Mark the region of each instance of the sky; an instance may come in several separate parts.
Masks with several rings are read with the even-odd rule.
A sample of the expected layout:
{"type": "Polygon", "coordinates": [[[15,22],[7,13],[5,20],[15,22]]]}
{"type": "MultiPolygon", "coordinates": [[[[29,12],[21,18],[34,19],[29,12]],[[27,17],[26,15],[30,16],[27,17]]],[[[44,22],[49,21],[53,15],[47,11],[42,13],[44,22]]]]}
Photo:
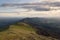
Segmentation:
{"type": "Polygon", "coordinates": [[[37,2],[46,1],[50,2],[51,1],[60,1],[60,0],[0,0],[0,4],[5,3],[21,3],[32,2],[37,2]]]}
{"type": "Polygon", "coordinates": [[[20,3],[31,2],[37,2],[41,0],[0,0],[0,4],[5,3],[20,3]]]}
{"type": "MultiPolygon", "coordinates": [[[[3,7],[0,7],[0,12],[11,12],[13,11],[16,12],[17,11],[20,12],[20,14],[17,14],[16,13],[14,14],[14,13],[11,14],[11,13],[0,13],[0,17],[3,16],[5,17],[5,16],[10,16],[10,17],[14,15],[16,15],[14,17],[19,15],[19,16],[24,16],[25,17],[25,16],[31,16],[32,15],[32,16],[38,16],[39,15],[39,16],[43,16],[43,17],[52,17],[52,16],[55,17],[55,16],[60,16],[59,12],[60,13],[60,10],[56,12],[55,11],[50,12],[50,11],[43,11],[43,13],[42,14],[40,14],[41,11],[38,12],[37,11],[27,12],[27,13],[24,12],[22,13],[20,12],[21,9],[15,9],[15,8],[3,8],[3,7]],[[58,13],[57,15],[56,13],[58,13]],[[46,13],[46,12],[48,12],[46,13]],[[32,14],[32,13],[34,13],[32,14]],[[48,13],[50,13],[48,14],[48,13]],[[55,13],[54,12],[55,12],[55,13]],[[56,15],[55,14],[56,14],[56,15]]],[[[47,1],[49,2],[52,1],[52,0],[0,0],[0,4],[4,4],[4,3],[27,3],[27,2],[33,3],[33,2],[42,2],[42,1],[47,1]]],[[[53,0],[53,1],[60,1],[60,0],[53,0]]],[[[26,10],[26,9],[23,9],[23,10],[26,10]]]]}
{"type": "MultiPolygon", "coordinates": [[[[0,0],[0,5],[6,3],[26,3],[29,2],[27,3],[31,2],[29,3],[34,2],[41,2],[41,0],[0,0]]],[[[12,11],[13,9],[12,10],[9,8],[0,8],[0,12],[7,11],[12,11]]]]}
{"type": "MultiPolygon", "coordinates": [[[[6,3],[21,3],[32,2],[37,2],[37,0],[0,0],[0,5],[6,3]]],[[[11,8],[0,8],[0,12],[6,11],[13,11],[9,9],[11,8]],[[7,9],[8,9],[9,10],[7,10],[7,9]]]]}
{"type": "MultiPolygon", "coordinates": [[[[37,2],[48,1],[48,2],[53,1],[51,0],[0,0],[0,4],[9,3],[24,3],[31,2],[29,3],[37,2]]],[[[13,8],[0,8],[0,12],[7,11],[11,11],[16,9],[13,8]]],[[[54,1],[58,1],[60,0],[52,0],[54,1]]]]}

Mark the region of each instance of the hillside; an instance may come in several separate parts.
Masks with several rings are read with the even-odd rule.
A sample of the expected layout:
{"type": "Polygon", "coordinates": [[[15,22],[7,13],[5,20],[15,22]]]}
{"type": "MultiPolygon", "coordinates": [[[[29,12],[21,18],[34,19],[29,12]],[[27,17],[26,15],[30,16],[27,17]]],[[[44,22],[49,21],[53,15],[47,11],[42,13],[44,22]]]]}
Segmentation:
{"type": "MultiPolygon", "coordinates": [[[[2,30],[0,30],[0,40],[59,40],[60,39],[54,38],[55,37],[49,36],[46,32],[46,30],[44,28],[41,31],[40,28],[38,29],[38,28],[35,28],[35,26],[34,26],[35,24],[34,25],[31,25],[31,24],[27,23],[28,21],[26,21],[27,19],[25,20],[24,18],[23,20],[20,20],[21,22],[17,22],[17,23],[10,25],[7,27],[6,28],[4,27],[4,28],[2,28],[2,30]],[[40,33],[43,33],[43,34],[40,34],[40,33]],[[4,30],[3,30],[4,29],[4,30]],[[45,31],[44,31],[45,30],[45,31]],[[39,33],[39,34],[38,33],[39,33]],[[44,34],[44,35],[43,35],[44,34]]],[[[33,21],[29,19],[32,23],[33,21]]],[[[35,19],[34,19],[35,20],[35,19]]],[[[36,21],[37,21],[37,20],[36,21]]],[[[40,26],[41,27],[41,26],[40,26]]]]}
{"type": "Polygon", "coordinates": [[[36,33],[40,35],[50,36],[56,38],[60,39],[60,34],[59,36],[60,32],[60,19],[56,18],[26,18],[20,21],[28,24],[32,26],[32,27],[37,29],[36,33]]]}

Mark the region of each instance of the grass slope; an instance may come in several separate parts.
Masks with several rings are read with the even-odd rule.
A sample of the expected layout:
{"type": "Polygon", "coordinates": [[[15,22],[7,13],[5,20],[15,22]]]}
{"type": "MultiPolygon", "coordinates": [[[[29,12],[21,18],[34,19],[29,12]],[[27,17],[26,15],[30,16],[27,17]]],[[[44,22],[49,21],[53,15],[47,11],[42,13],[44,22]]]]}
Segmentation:
{"type": "Polygon", "coordinates": [[[0,34],[0,40],[59,40],[51,37],[47,37],[42,35],[38,35],[36,32],[36,29],[32,28],[33,27],[28,24],[24,23],[20,22],[22,23],[17,23],[13,25],[11,25],[8,27],[10,28],[4,31],[1,31],[0,34]]]}

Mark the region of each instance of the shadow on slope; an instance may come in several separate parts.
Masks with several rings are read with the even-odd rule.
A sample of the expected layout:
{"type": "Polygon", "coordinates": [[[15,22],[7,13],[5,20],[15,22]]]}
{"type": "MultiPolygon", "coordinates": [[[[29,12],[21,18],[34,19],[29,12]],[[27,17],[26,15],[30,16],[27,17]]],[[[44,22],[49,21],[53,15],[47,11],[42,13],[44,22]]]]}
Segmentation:
{"type": "Polygon", "coordinates": [[[5,31],[9,29],[9,26],[4,26],[0,27],[0,32],[5,31]]]}
{"type": "Polygon", "coordinates": [[[20,21],[26,23],[30,25],[34,28],[37,29],[36,32],[37,34],[47,36],[47,37],[50,36],[54,38],[60,39],[60,20],[55,18],[26,18],[20,21]]]}

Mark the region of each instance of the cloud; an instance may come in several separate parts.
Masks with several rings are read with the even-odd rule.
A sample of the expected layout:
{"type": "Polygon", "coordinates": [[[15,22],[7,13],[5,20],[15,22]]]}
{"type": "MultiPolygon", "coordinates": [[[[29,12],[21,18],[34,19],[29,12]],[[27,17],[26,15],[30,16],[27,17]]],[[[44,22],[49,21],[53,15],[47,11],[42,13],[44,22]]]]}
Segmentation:
{"type": "Polygon", "coordinates": [[[59,2],[60,0],[41,0],[43,1],[54,2],[59,2]]]}
{"type": "MultiPolygon", "coordinates": [[[[32,4],[28,3],[22,5],[21,8],[27,9],[31,9],[37,11],[49,11],[53,9],[48,8],[51,7],[60,7],[60,2],[52,2],[44,0],[37,0],[33,1],[35,0],[30,0],[30,2],[36,2],[35,4],[38,4],[34,6],[32,5],[35,3],[32,4]],[[30,5],[28,6],[26,6],[26,4],[30,5]],[[49,6],[49,7],[45,7],[45,6],[49,6]],[[39,1],[40,1],[40,2],[39,3],[39,1]]],[[[3,4],[0,6],[5,7],[3,6],[12,7],[17,6],[18,9],[20,4],[3,4]]],[[[56,1],[58,0],[54,0],[56,1]]],[[[26,1],[27,1],[28,0],[26,0],[26,1]]],[[[51,1],[52,1],[53,0],[51,0],[51,1]]]]}

